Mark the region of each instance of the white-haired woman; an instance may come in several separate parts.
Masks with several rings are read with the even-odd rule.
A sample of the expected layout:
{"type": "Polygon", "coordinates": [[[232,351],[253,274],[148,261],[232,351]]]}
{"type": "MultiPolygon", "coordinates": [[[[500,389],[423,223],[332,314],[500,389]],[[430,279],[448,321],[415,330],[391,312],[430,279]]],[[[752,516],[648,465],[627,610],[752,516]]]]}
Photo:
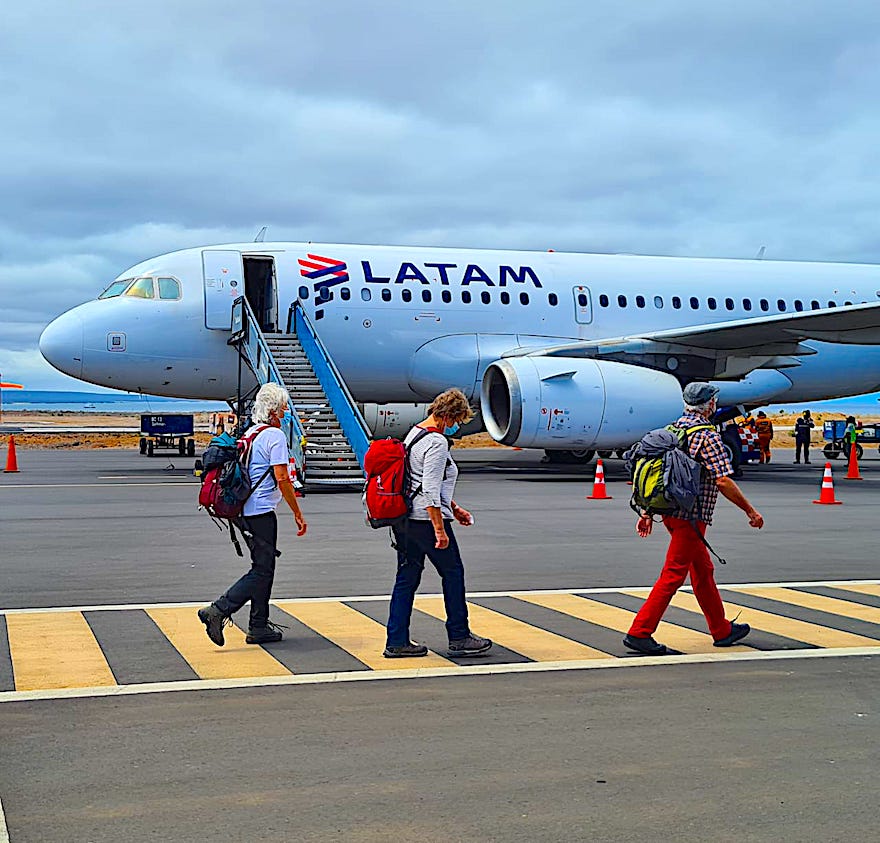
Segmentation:
{"type": "Polygon", "coordinates": [[[199,610],[199,618],[205,624],[208,637],[220,647],[224,644],[223,627],[233,613],[250,600],[251,606],[246,643],[263,644],[279,641],[282,637],[280,630],[269,622],[269,602],[275,571],[277,539],[277,522],[275,510],[283,497],[296,519],[298,537],[306,533],[307,525],[299,506],[289,474],[289,451],[286,439],[281,429],[281,422],[290,402],[288,391],[276,384],[270,383],[262,386],[257,393],[252,414],[253,424],[244,435],[252,438],[248,471],[253,490],[243,509],[244,526],[252,536],[248,541],[252,564],[251,569],[210,605],[199,610]]]}

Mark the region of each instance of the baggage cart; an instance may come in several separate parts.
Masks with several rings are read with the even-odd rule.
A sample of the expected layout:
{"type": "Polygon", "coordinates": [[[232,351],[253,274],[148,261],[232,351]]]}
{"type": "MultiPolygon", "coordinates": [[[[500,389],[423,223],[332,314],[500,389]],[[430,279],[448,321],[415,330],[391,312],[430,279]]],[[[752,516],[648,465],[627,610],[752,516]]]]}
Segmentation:
{"type": "MultiPolygon", "coordinates": [[[[826,459],[836,459],[841,456],[848,458],[848,447],[845,440],[846,420],[825,420],[823,427],[823,438],[826,443],[822,449],[826,459]]],[[[863,445],[880,444],[880,424],[873,423],[856,426],[856,454],[858,459],[862,458],[864,450],[863,445]]]]}
{"type": "Polygon", "coordinates": [[[141,414],[139,449],[140,453],[152,456],[157,449],[175,449],[180,455],[195,456],[194,427],[194,416],[190,414],[141,414]]]}

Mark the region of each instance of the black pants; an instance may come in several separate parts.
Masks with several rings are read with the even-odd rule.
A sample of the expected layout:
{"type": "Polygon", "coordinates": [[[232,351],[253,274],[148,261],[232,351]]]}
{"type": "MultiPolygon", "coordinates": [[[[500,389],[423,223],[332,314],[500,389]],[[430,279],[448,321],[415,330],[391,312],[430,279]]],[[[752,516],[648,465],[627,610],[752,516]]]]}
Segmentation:
{"type": "Polygon", "coordinates": [[[800,463],[801,457],[801,451],[803,451],[804,462],[810,462],[809,455],[810,442],[796,441],[796,461],[800,463]]]}
{"type": "Polygon", "coordinates": [[[269,600],[275,572],[277,535],[277,519],[274,511],[260,515],[246,517],[245,526],[257,540],[248,540],[252,564],[251,569],[227,590],[214,604],[224,615],[230,616],[250,600],[251,605],[249,624],[250,629],[265,628],[269,618],[269,600]]]}

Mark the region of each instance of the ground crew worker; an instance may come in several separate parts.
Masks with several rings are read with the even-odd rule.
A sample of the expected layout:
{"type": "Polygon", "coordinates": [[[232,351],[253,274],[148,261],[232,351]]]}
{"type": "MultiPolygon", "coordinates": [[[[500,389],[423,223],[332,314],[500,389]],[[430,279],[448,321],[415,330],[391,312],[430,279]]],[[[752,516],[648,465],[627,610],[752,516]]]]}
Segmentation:
{"type": "Polygon", "coordinates": [[[794,463],[800,463],[801,459],[801,453],[803,450],[804,462],[810,465],[809,453],[809,449],[811,442],[811,430],[816,426],[811,416],[810,410],[804,410],[802,416],[796,420],[795,425],[796,456],[794,463]]]}
{"type": "MultiPolygon", "coordinates": [[[[664,655],[670,652],[667,647],[655,641],[653,636],[673,596],[689,575],[695,596],[702,610],[716,647],[730,647],[751,632],[749,624],[731,622],[725,618],[724,606],[714,579],[714,568],[704,541],[706,529],[710,523],[719,492],[745,513],[752,528],[761,529],[764,518],[754,509],[731,477],[733,470],[719,434],[715,429],[704,429],[693,432],[688,438],[689,455],[703,465],[695,520],[688,520],[688,514],[679,510],[663,517],[663,523],[671,537],[663,569],[650,594],[636,616],[623,642],[628,649],[646,655],[664,655]]],[[[684,388],[685,414],[675,423],[678,428],[689,428],[706,423],[715,413],[718,388],[706,382],[694,382],[684,388]]],[[[653,521],[650,515],[642,514],[637,523],[637,532],[643,539],[652,533],[653,521]]]]}
{"type": "Polygon", "coordinates": [[[757,415],[756,427],[760,454],[760,463],[770,463],[771,457],[770,444],[773,438],[774,433],[772,423],[766,416],[765,411],[759,411],[757,415]]]}
{"type": "Polygon", "coordinates": [[[846,444],[846,457],[850,458],[857,439],[857,433],[856,420],[854,416],[848,416],[846,419],[846,425],[844,435],[844,441],[846,444]]]}

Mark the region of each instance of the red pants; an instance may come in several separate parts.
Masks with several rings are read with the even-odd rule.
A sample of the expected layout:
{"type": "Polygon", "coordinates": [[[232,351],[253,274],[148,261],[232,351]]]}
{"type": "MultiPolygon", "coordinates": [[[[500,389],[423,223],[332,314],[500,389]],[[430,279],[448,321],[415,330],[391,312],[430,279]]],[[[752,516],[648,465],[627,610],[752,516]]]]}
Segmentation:
{"type": "MultiPolygon", "coordinates": [[[[656,630],[674,594],[684,583],[689,573],[695,596],[706,619],[709,631],[715,641],[729,636],[732,624],[726,619],[722,600],[714,580],[714,568],[707,549],[698,536],[692,523],[678,518],[664,517],[663,521],[671,537],[664,566],[646,601],[637,614],[629,631],[630,636],[642,638],[652,636],[656,630]]],[[[696,525],[701,534],[705,534],[706,524],[698,521],[696,525]]]]}

